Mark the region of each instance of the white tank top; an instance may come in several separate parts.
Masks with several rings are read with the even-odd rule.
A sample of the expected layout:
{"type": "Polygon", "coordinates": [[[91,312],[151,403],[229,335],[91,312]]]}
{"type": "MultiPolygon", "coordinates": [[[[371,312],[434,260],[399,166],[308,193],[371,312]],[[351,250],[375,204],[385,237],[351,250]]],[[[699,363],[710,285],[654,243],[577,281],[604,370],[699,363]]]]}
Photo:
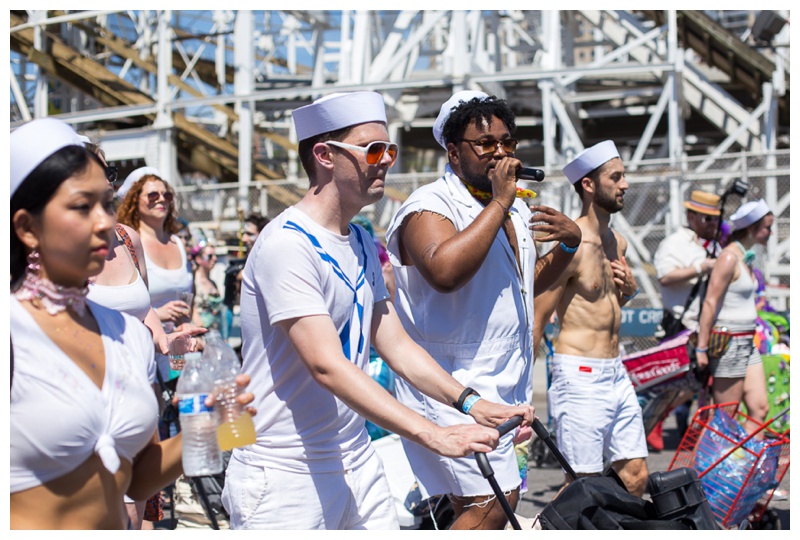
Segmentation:
{"type": "Polygon", "coordinates": [[[150,309],[150,294],[141,276],[137,270],[136,274],[137,278],[133,283],[119,286],[111,286],[95,284],[90,284],[87,298],[100,305],[129,314],[143,322],[150,309]]]}
{"type": "Polygon", "coordinates": [[[145,262],[148,275],[150,303],[153,308],[157,308],[171,301],[177,300],[180,292],[191,292],[193,287],[193,277],[186,263],[186,256],[184,244],[180,238],[174,235],[170,238],[175,241],[180,251],[182,264],[178,269],[169,270],[155,265],[145,251],[145,262]]]}
{"type": "Polygon", "coordinates": [[[748,268],[741,259],[739,263],[740,269],[739,277],[729,285],[718,312],[715,326],[726,326],[732,331],[754,328],[757,315],[755,304],[755,292],[757,288],[757,283],[751,276],[748,268]]]}

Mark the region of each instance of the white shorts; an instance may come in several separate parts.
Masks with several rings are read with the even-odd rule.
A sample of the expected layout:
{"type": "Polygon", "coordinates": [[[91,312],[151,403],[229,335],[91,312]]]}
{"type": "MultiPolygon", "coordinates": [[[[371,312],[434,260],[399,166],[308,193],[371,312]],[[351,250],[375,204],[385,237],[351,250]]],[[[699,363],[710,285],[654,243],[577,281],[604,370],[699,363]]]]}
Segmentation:
{"type": "Polygon", "coordinates": [[[298,473],[247,464],[236,458],[234,453],[228,465],[222,497],[223,506],[230,513],[230,529],[319,530],[400,530],[395,506],[379,455],[374,454],[360,468],[332,473],[298,473]]]}
{"type": "Polygon", "coordinates": [[[558,447],[576,473],[592,474],[601,473],[604,467],[604,459],[614,462],[627,459],[644,458],[648,455],[641,408],[626,369],[619,358],[609,359],[590,359],[567,355],[555,354],[552,363],[551,385],[548,391],[548,409],[554,422],[558,447]]]}

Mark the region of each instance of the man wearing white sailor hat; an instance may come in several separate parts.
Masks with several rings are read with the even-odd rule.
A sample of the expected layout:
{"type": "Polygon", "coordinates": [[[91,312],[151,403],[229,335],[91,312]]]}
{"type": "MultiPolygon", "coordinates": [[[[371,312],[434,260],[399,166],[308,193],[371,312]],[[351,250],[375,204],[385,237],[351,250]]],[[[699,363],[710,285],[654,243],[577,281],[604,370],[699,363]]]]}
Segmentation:
{"type": "MultiPolygon", "coordinates": [[[[399,313],[408,332],[441,362],[442,367],[469,384],[469,395],[456,409],[409,389],[403,380],[396,381],[398,400],[440,425],[463,424],[464,414],[479,415],[485,397],[509,404],[532,402],[533,328],[533,295],[548,288],[572,257],[580,239],[580,229],[567,216],[549,207],[531,206],[523,199],[536,194],[518,187],[516,174],[522,163],[516,158],[515,115],[506,101],[479,91],[458,91],[442,104],[433,127],[433,137],[447,153],[448,162],[441,178],[414,191],[396,212],[387,229],[387,250],[395,270],[399,313]],[[539,261],[530,229],[535,218],[537,232],[546,233],[539,240],[557,245],[539,261]]],[[[423,497],[446,494],[452,499],[455,519],[450,529],[503,529],[509,520],[472,456],[448,459],[406,441],[402,442],[423,497]]],[[[523,479],[510,433],[496,450],[488,455],[497,482],[512,510],[518,502],[523,479]]],[[[521,430],[521,439],[531,431],[521,430]]]]}
{"type": "Polygon", "coordinates": [[[607,140],[590,147],[579,154],[562,169],[581,197],[583,210],[576,221],[582,232],[582,241],[574,257],[557,284],[535,299],[537,340],[542,333],[550,314],[556,310],[560,327],[552,364],[552,380],[548,392],[548,403],[555,422],[557,445],[578,474],[591,475],[603,473],[605,460],[609,461],[632,494],[639,496],[644,492],[648,476],[645,459],[648,455],[641,409],[626,370],[621,361],[619,334],[621,308],[638,294],[639,289],[625,258],[627,241],[609,226],[611,216],[622,210],[628,185],[622,160],[613,141],[607,140]]]}
{"type": "Polygon", "coordinates": [[[381,95],[374,92],[332,93],[292,112],[299,141],[298,151],[311,185],[300,201],[277,216],[262,230],[253,246],[244,269],[241,298],[243,370],[251,374],[253,387],[259,388],[255,406],[268,413],[254,417],[258,442],[233,451],[222,496],[233,529],[399,529],[395,507],[380,461],[369,440],[365,419],[446,456],[463,456],[497,447],[498,431],[489,427],[516,414],[532,422],[532,407],[510,407],[487,403],[479,420],[486,425],[467,424],[442,428],[405,408],[366,373],[371,344],[392,369],[411,382],[420,391],[446,403],[457,401],[466,389],[446,372],[407,335],[389,300],[375,246],[365,229],[349,222],[364,206],[377,202],[383,195],[386,173],[397,157],[398,145],[388,141],[385,106],[381,95]]]}

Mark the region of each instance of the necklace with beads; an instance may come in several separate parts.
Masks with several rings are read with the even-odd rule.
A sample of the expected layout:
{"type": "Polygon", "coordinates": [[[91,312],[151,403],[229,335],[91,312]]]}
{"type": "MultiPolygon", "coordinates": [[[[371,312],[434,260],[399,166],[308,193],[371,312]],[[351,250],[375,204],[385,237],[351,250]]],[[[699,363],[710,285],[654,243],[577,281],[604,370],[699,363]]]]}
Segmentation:
{"type": "Polygon", "coordinates": [[[86,297],[88,293],[88,283],[79,288],[58,285],[47,279],[39,276],[31,272],[27,272],[23,281],[13,295],[20,301],[28,301],[35,306],[42,306],[48,314],[55,315],[69,308],[80,317],[86,312],[86,297]]]}

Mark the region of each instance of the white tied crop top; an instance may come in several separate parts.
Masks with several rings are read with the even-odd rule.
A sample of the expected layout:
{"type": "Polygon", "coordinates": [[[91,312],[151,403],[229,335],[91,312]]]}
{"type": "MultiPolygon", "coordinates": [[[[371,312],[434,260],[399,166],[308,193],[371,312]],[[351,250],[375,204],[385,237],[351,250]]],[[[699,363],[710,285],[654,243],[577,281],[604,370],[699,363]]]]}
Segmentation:
{"type": "Polygon", "coordinates": [[[148,378],[154,351],[151,335],[143,324],[130,316],[101,306],[90,301],[88,305],[99,326],[106,355],[106,366],[102,389],[97,387],[86,374],[50,339],[15,297],[10,297],[10,323],[14,360],[10,404],[10,493],[32,488],[63,476],[77,468],[95,453],[99,455],[105,468],[113,474],[119,469],[121,459],[132,461],[153,436],[157,425],[158,405],[148,378]]]}

